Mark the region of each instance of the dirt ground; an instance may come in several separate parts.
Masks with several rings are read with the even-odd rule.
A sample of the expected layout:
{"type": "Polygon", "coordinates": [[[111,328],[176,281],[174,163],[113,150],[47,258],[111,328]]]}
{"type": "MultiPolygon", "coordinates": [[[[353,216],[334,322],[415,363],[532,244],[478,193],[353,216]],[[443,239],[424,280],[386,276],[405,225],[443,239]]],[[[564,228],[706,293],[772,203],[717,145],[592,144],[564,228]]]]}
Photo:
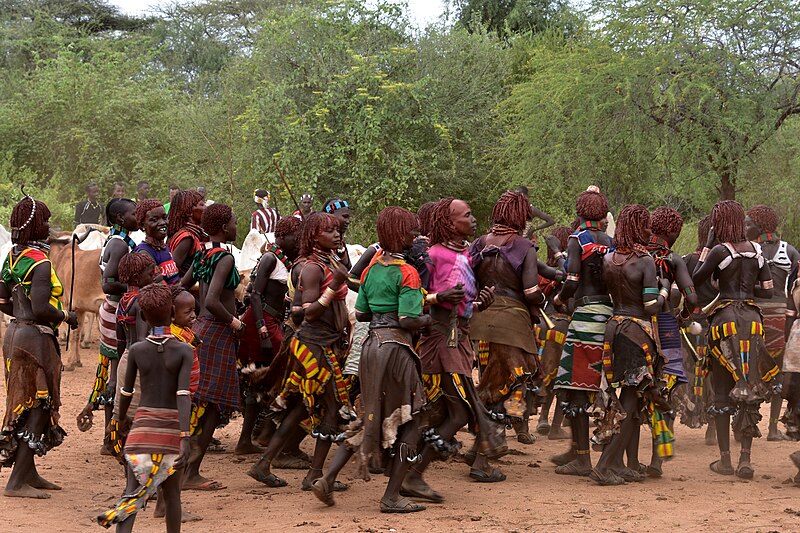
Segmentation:
{"type": "MultiPolygon", "coordinates": [[[[704,445],[704,431],[677,426],[675,458],[666,464],[664,478],[616,487],[598,487],[587,478],[557,476],[547,458],[566,449],[566,441],[551,441],[541,437],[532,445],[521,445],[510,435],[510,444],[517,453],[500,460],[508,481],[496,484],[478,484],[467,478],[468,467],[461,462],[434,463],[425,478],[447,498],[444,504],[430,504],[427,511],[410,515],[384,515],[378,512],[378,501],[386,485],[383,476],[373,476],[372,481],[352,480],[356,468],[351,464],[343,471],[343,480],[351,483],[350,491],[336,494],[337,505],[329,509],[299,487],[304,472],[293,470],[276,471],[291,483],[288,487],[272,490],[250,479],[245,472],[256,456],[237,457],[230,453],[209,454],[203,464],[202,474],[225,483],[228,490],[213,492],[184,491],[184,508],[203,517],[203,521],[184,524],[184,532],[229,533],[234,527],[237,533],[276,531],[408,532],[623,531],[664,531],[677,528],[688,531],[800,531],[800,490],[784,482],[795,473],[787,455],[798,448],[797,443],[756,441],[752,452],[756,476],[751,482],[712,474],[707,465],[718,457],[716,448],[704,445]]],[[[103,433],[99,423],[89,433],[79,433],[74,419],[84,404],[95,374],[93,350],[82,350],[83,367],[62,376],[62,425],[69,434],[64,443],[38,462],[40,474],[63,487],[48,500],[29,500],[0,497],[0,521],[3,532],[56,531],[63,533],[101,531],[94,517],[115,504],[123,488],[123,471],[113,458],[98,455],[103,433]]],[[[136,517],[136,531],[164,531],[163,521],[152,518],[153,505],[136,517]]],[[[238,418],[217,434],[229,451],[233,449],[242,421],[238,418]]],[[[642,433],[641,459],[649,458],[649,434],[645,427],[642,433]]],[[[761,430],[766,436],[767,414],[765,406],[761,430]]],[[[5,486],[9,471],[0,472],[0,483],[5,486]]],[[[470,437],[463,432],[457,437],[468,445],[470,437]]],[[[308,439],[302,446],[310,453],[312,444],[308,439]]],[[[0,405],[5,406],[4,387],[0,394],[0,405]]]]}

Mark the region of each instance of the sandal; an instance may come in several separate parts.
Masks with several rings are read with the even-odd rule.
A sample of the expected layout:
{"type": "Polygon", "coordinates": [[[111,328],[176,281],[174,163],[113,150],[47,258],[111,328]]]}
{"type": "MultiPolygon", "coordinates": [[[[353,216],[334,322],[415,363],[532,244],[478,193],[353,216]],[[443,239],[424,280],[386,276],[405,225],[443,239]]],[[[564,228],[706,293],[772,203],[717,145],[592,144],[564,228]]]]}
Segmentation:
{"type": "Polygon", "coordinates": [[[576,460],[573,460],[556,468],[554,473],[561,475],[567,475],[585,477],[590,475],[592,471],[592,466],[590,465],[580,463],[576,460]]]}
{"type": "Polygon", "coordinates": [[[436,503],[441,503],[444,501],[444,497],[429,486],[423,482],[423,485],[414,487],[406,485],[404,480],[400,490],[400,495],[403,496],[421,499],[436,503]]]}
{"type": "Polygon", "coordinates": [[[485,483],[491,483],[504,481],[507,479],[506,475],[496,468],[492,469],[491,473],[487,473],[479,469],[471,468],[470,470],[469,477],[478,482],[485,483]]]}
{"type": "Polygon", "coordinates": [[[628,467],[620,469],[613,472],[627,482],[644,482],[644,476],[637,471],[628,467]]]}
{"type": "Polygon", "coordinates": [[[517,442],[524,444],[534,444],[536,441],[536,437],[530,433],[522,432],[517,434],[517,442]]]}
{"type": "Polygon", "coordinates": [[[717,460],[709,464],[711,470],[716,473],[723,475],[734,475],[734,470],[732,467],[722,466],[721,460],[717,460]]]}
{"type": "Polygon", "coordinates": [[[646,473],[649,477],[658,478],[662,477],[663,475],[663,471],[661,467],[659,466],[650,465],[646,467],[646,473]]]}
{"type": "MultiPolygon", "coordinates": [[[[335,492],[343,492],[349,490],[349,485],[342,482],[338,481],[334,481],[333,488],[332,490],[335,492]]],[[[317,480],[323,478],[318,478],[310,482],[304,479],[301,484],[301,491],[313,491],[313,485],[317,480]]]]}
{"type": "Polygon", "coordinates": [[[754,469],[748,464],[742,465],[740,464],[736,469],[735,474],[737,478],[744,479],[753,479],[754,475],[754,469]]]}
{"type": "Polygon", "coordinates": [[[395,501],[381,499],[380,504],[380,512],[385,513],[411,513],[426,510],[426,506],[414,502],[404,497],[402,497],[395,501]]]}
{"type": "Polygon", "coordinates": [[[278,488],[283,487],[288,485],[288,482],[282,479],[271,473],[267,475],[262,472],[263,471],[252,468],[246,473],[252,478],[272,488],[278,488]]]}
{"type": "Polygon", "coordinates": [[[328,481],[324,478],[318,478],[312,485],[311,490],[317,498],[328,506],[334,506],[335,502],[333,496],[333,492],[328,481]]]}
{"type": "Polygon", "coordinates": [[[617,486],[625,484],[626,482],[623,478],[617,475],[613,472],[609,471],[607,475],[603,475],[596,469],[592,469],[589,477],[600,485],[603,486],[617,486]]]}

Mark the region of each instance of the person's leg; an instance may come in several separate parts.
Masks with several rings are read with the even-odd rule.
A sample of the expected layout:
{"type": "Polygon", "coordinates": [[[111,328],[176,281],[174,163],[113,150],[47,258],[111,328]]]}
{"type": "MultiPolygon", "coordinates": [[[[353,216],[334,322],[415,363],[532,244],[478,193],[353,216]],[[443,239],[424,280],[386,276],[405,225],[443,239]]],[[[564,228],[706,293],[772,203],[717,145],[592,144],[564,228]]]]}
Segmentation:
{"type": "MultiPolygon", "coordinates": [[[[554,399],[554,395],[552,391],[549,390],[544,402],[541,407],[541,412],[537,424],[536,429],[539,434],[547,435],[551,427],[549,420],[549,412],[554,399]]],[[[554,414],[558,411],[557,405],[554,414]]]]}
{"type": "Polygon", "coordinates": [[[735,384],[729,372],[714,359],[712,359],[711,378],[714,394],[714,420],[717,442],[720,452],[720,460],[711,463],[710,468],[715,472],[725,475],[730,475],[734,473],[731,460],[730,449],[731,415],[728,409],[732,407],[729,394],[735,384]]]}
{"type": "MultiPolygon", "coordinates": [[[[778,429],[778,424],[781,414],[783,400],[780,394],[773,394],[771,402],[767,441],[777,441],[790,440],[783,432],[778,429]]],[[[780,376],[775,379],[779,379],[783,376],[780,376]]]]}
{"type": "Polygon", "coordinates": [[[252,393],[245,396],[243,415],[243,423],[239,439],[234,451],[236,455],[244,455],[257,453],[261,453],[263,450],[252,442],[253,431],[257,421],[260,407],[252,393]]]}
{"type": "MultiPolygon", "coordinates": [[[[20,439],[15,454],[15,461],[4,492],[6,497],[21,497],[39,499],[48,499],[50,495],[36,487],[30,485],[27,481],[41,479],[36,471],[34,461],[34,450],[29,447],[27,442],[20,439]]],[[[27,411],[25,415],[25,423],[23,427],[36,439],[41,438],[48,421],[48,412],[42,407],[38,406],[27,411]]],[[[53,485],[43,480],[45,485],[53,485]]],[[[42,485],[44,489],[49,488],[42,485]]]]}
{"type": "Polygon", "coordinates": [[[318,429],[320,433],[328,436],[328,439],[321,438],[317,438],[310,468],[302,483],[303,490],[310,490],[314,481],[322,476],[322,469],[332,444],[332,440],[329,440],[339,434],[338,427],[339,415],[338,413],[339,405],[336,400],[335,391],[335,384],[332,378],[326,385],[323,393],[319,397],[323,411],[323,418],[318,429]]]}
{"type": "Polygon", "coordinates": [[[270,470],[272,461],[281,451],[288,438],[296,429],[302,420],[307,417],[307,411],[302,402],[294,400],[287,408],[288,410],[277,430],[270,440],[269,445],[264,453],[254,465],[248,470],[248,475],[261,482],[273,487],[279,487],[286,486],[286,481],[272,474],[270,470]]]}
{"type": "MultiPolygon", "coordinates": [[[[438,427],[431,428],[427,431],[433,430],[444,443],[444,447],[452,446],[450,441],[459,429],[468,423],[469,419],[468,406],[456,390],[450,375],[443,374],[441,383],[443,394],[438,401],[443,402],[443,409],[447,413],[443,421],[438,427]]],[[[422,477],[430,462],[438,455],[446,451],[437,449],[430,443],[424,446],[420,461],[409,469],[402,484],[402,490],[412,495],[423,495],[427,499],[438,502],[443,500],[442,496],[429,487],[422,477]]]]}
{"type": "Polygon", "coordinates": [[[588,393],[584,391],[570,390],[567,393],[568,408],[565,416],[569,418],[572,435],[571,447],[569,451],[551,459],[556,464],[560,464],[556,469],[556,474],[587,476],[591,471],[591,465],[589,435],[589,417],[587,411],[589,406],[588,393]]]}
{"type": "Polygon", "coordinates": [[[182,473],[178,469],[163,482],[159,488],[161,489],[160,495],[165,501],[165,508],[166,512],[165,517],[167,533],[179,533],[181,529],[182,517],[181,492],[182,473]]]}
{"type": "Polygon", "coordinates": [[[612,437],[611,441],[604,447],[602,454],[595,467],[592,475],[597,475],[599,483],[615,485],[621,484],[625,481],[615,474],[613,470],[620,470],[624,469],[623,456],[635,433],[640,431],[640,422],[637,415],[639,399],[635,388],[623,386],[620,395],[620,404],[626,415],[620,425],[620,432],[612,437]]]}
{"type": "MultiPolygon", "coordinates": [[[[126,486],[123,494],[132,494],[139,488],[139,484],[133,471],[127,461],[125,464],[126,486]]],[[[133,514],[125,520],[117,524],[116,531],[118,533],[128,533],[133,530],[136,514],[133,514]]]]}
{"type": "Polygon", "coordinates": [[[186,478],[185,487],[189,489],[207,485],[212,482],[199,474],[201,464],[213,436],[216,428],[219,424],[221,417],[218,408],[213,404],[208,403],[203,417],[199,424],[200,434],[193,439],[189,463],[186,470],[186,478]]]}
{"type": "Polygon", "coordinates": [[[400,491],[409,469],[420,457],[416,453],[415,448],[419,433],[418,420],[415,418],[400,428],[400,433],[396,446],[397,452],[390,464],[389,480],[381,501],[381,511],[386,512],[415,512],[425,510],[425,506],[412,502],[401,495],[400,491]]]}

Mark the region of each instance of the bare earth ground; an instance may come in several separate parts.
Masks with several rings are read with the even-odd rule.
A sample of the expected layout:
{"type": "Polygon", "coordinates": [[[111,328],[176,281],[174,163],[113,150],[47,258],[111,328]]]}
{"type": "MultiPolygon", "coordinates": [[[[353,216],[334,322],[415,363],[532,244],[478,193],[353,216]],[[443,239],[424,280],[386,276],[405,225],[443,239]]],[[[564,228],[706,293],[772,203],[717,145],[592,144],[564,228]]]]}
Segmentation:
{"type": "MultiPolygon", "coordinates": [[[[677,426],[676,458],[665,465],[664,478],[616,487],[599,487],[586,478],[557,476],[547,458],[566,449],[566,441],[550,441],[541,437],[534,445],[521,445],[510,435],[510,445],[522,455],[509,455],[500,462],[509,480],[496,484],[478,484],[467,478],[468,467],[460,462],[434,463],[426,477],[447,499],[443,505],[430,504],[427,511],[410,515],[381,515],[377,504],[385,486],[384,476],[373,476],[372,481],[353,480],[354,466],[349,464],[342,477],[351,484],[350,491],[336,494],[338,505],[329,509],[298,487],[304,472],[293,470],[277,471],[290,483],[289,487],[269,490],[244,474],[256,456],[236,457],[230,453],[208,454],[201,470],[207,477],[225,482],[229,489],[215,492],[184,491],[184,508],[205,518],[199,522],[184,524],[183,531],[215,533],[277,531],[312,533],[327,531],[361,532],[501,531],[664,531],[677,528],[689,531],[800,531],[800,490],[783,482],[796,473],[787,455],[798,448],[798,443],[755,441],[753,456],[756,477],[750,482],[712,474],[707,465],[718,457],[716,448],[704,445],[704,431],[677,426]]],[[[62,533],[101,531],[94,517],[115,504],[123,488],[123,472],[114,459],[97,454],[102,440],[102,422],[83,435],[75,427],[75,417],[86,400],[94,375],[95,348],[81,351],[85,367],[62,375],[62,425],[69,434],[64,444],[37,461],[41,475],[63,486],[50,500],[31,500],[0,497],[0,529],[4,532],[55,531],[62,533]]],[[[153,504],[137,517],[135,531],[164,531],[163,521],[152,518],[153,504]]],[[[242,419],[238,419],[216,434],[230,451],[234,447],[242,419]]],[[[643,428],[641,459],[649,458],[649,434],[643,428]]],[[[767,411],[765,406],[761,431],[766,435],[767,411]]],[[[9,471],[0,472],[0,484],[5,485],[9,471]]],[[[468,445],[468,434],[461,432],[457,437],[468,445]]],[[[5,388],[0,393],[0,405],[5,406],[5,388]]],[[[312,443],[307,440],[302,446],[310,453],[312,443]]]]}

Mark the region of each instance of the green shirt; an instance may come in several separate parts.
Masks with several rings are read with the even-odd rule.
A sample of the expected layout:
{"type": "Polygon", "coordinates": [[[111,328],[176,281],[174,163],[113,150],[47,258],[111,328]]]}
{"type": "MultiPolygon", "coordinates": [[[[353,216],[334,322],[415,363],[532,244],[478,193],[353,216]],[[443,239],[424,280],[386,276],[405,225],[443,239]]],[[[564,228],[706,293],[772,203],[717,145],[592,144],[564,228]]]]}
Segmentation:
{"type": "Polygon", "coordinates": [[[396,312],[399,316],[418,318],[422,313],[424,298],[420,278],[416,269],[402,260],[379,254],[361,276],[361,283],[356,304],[356,310],[363,312],[385,313],[396,312]]]}

